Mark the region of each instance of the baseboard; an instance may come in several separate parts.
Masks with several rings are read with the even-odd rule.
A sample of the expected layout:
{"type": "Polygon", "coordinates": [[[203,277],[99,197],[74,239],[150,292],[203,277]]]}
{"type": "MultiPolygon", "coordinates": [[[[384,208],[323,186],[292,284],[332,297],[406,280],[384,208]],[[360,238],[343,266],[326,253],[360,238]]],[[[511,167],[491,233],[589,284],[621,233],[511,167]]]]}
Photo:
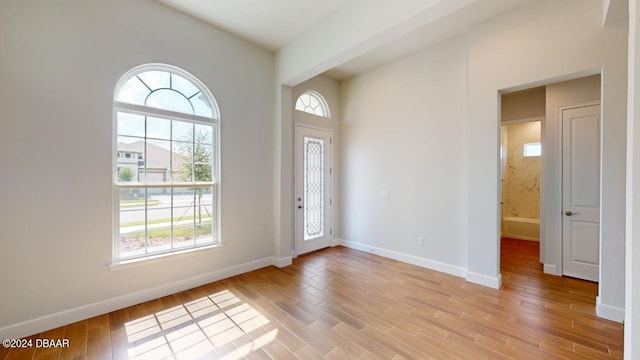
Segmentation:
{"type": "Polygon", "coordinates": [[[493,277],[478,273],[467,271],[466,280],[473,283],[496,289],[500,289],[502,280],[502,275],[499,273],[497,277],[493,277]]]}
{"type": "Polygon", "coordinates": [[[331,247],[340,246],[338,245],[343,245],[344,241],[343,239],[335,238],[333,239],[332,240],[331,247]]]}
{"type": "Polygon", "coordinates": [[[547,274],[558,276],[559,276],[563,275],[559,272],[559,268],[557,265],[545,264],[543,266],[543,271],[546,275],[547,274]]]}
{"type": "Polygon", "coordinates": [[[230,277],[279,263],[284,263],[287,259],[264,258],[201,275],[124,295],[48,315],[0,328],[0,339],[17,338],[28,336],[113,311],[196,287],[230,277]]]}
{"type": "Polygon", "coordinates": [[[419,257],[398,252],[360,243],[339,239],[341,245],[350,248],[379,255],[388,258],[412,264],[418,266],[441,272],[460,277],[465,277],[467,273],[466,269],[456,266],[419,257]]]}
{"type": "Polygon", "coordinates": [[[618,307],[605,304],[602,304],[600,300],[600,296],[596,296],[596,314],[600,317],[617,322],[622,323],[625,317],[625,309],[618,307]]]}
{"type": "Polygon", "coordinates": [[[278,258],[274,257],[272,263],[272,265],[277,267],[280,268],[288,266],[292,264],[292,262],[293,256],[286,256],[288,257],[278,258]]]}

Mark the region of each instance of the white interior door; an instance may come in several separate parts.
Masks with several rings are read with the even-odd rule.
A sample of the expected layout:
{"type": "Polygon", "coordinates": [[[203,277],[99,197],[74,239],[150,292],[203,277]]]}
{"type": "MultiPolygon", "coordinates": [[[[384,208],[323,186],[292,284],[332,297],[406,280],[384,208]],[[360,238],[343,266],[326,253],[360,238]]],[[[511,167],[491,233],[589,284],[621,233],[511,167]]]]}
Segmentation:
{"type": "Polygon", "coordinates": [[[330,246],[332,241],[331,218],[331,149],[332,145],[331,132],[327,130],[296,125],[295,130],[295,202],[296,220],[295,231],[296,253],[298,255],[330,246]]]}
{"type": "Polygon", "coordinates": [[[575,108],[565,109],[562,112],[563,169],[562,174],[563,200],[563,222],[562,226],[563,246],[563,275],[594,281],[599,281],[600,175],[600,104],[575,108]]]}

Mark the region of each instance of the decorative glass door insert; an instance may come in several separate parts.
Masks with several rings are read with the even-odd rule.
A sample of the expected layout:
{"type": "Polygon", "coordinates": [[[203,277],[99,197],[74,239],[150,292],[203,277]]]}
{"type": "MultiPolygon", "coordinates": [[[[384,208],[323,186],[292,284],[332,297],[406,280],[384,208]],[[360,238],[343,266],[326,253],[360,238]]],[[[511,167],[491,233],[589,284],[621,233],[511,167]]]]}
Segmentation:
{"type": "Polygon", "coordinates": [[[324,150],[325,146],[324,139],[305,136],[304,139],[304,239],[305,241],[324,236],[324,150]]]}
{"type": "Polygon", "coordinates": [[[332,234],[331,225],[331,134],[329,130],[309,127],[302,125],[296,125],[295,132],[295,205],[296,217],[295,234],[296,254],[301,254],[330,246],[332,234]]]}

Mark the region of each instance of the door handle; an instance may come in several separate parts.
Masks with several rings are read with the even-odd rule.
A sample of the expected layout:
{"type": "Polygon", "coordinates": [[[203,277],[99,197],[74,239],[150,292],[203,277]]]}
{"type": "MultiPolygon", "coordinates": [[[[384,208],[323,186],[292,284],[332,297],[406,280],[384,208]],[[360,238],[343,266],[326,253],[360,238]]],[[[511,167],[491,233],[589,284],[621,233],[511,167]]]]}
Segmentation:
{"type": "Polygon", "coordinates": [[[568,210],[567,212],[566,210],[564,214],[567,216],[570,216],[578,214],[579,213],[575,213],[573,212],[568,210]]]}
{"type": "Polygon", "coordinates": [[[298,209],[302,209],[304,207],[302,205],[298,205],[298,209]]]}

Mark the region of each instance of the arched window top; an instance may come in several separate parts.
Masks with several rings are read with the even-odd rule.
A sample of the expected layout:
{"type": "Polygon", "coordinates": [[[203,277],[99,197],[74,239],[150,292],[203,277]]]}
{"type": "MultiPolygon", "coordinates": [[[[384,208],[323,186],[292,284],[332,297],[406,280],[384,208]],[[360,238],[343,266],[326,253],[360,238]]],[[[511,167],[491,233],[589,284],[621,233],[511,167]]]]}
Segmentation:
{"type": "Polygon", "coordinates": [[[323,117],[330,117],[330,113],[329,108],[324,98],[318,93],[314,91],[304,91],[298,98],[295,105],[295,109],[301,111],[323,117]]]}
{"type": "Polygon", "coordinates": [[[151,64],[137,67],[125,74],[118,83],[115,93],[115,101],[203,117],[218,119],[217,107],[212,96],[204,85],[194,77],[183,70],[169,65],[159,64],[151,64]]]}

